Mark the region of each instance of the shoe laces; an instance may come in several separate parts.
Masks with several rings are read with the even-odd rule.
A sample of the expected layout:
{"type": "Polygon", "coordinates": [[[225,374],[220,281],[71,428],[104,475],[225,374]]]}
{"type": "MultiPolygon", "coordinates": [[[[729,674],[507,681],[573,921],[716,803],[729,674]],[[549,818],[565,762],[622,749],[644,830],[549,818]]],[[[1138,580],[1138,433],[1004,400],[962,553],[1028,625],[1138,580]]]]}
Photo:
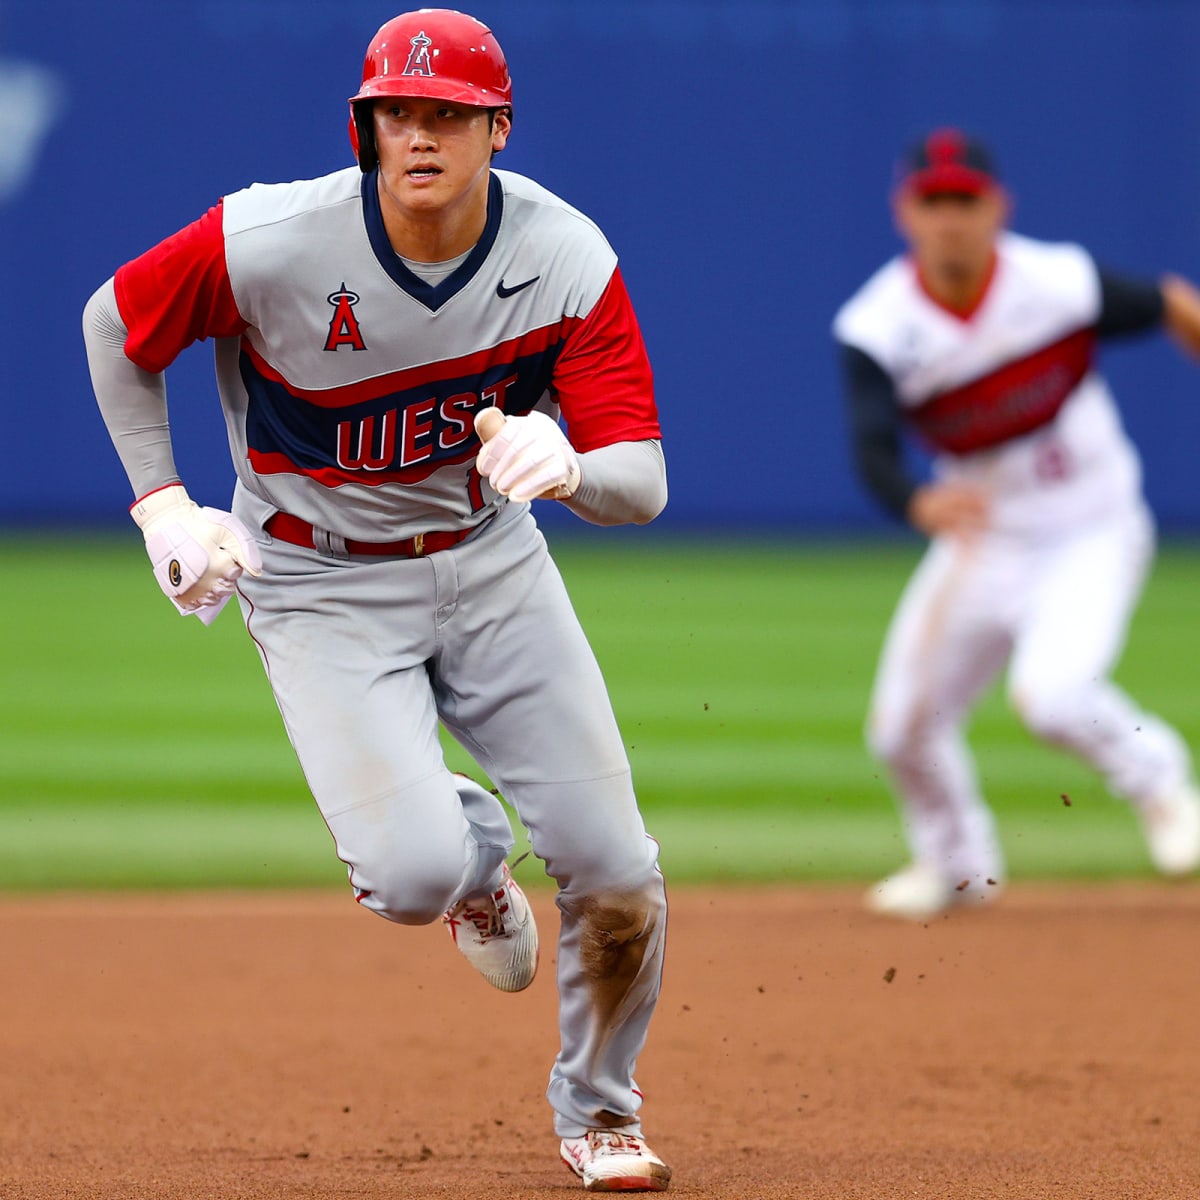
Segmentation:
{"type": "Polygon", "coordinates": [[[635,1135],[628,1134],[615,1130],[594,1130],[589,1135],[589,1144],[593,1153],[614,1153],[641,1156],[644,1152],[643,1142],[635,1135]]]}
{"type": "MultiPolygon", "coordinates": [[[[485,943],[493,938],[508,936],[511,931],[506,926],[505,917],[511,910],[508,888],[512,881],[511,868],[505,867],[501,886],[492,894],[481,897],[467,897],[460,901],[444,914],[444,921],[454,930],[458,923],[465,921],[473,925],[480,941],[485,943]]],[[[514,861],[513,866],[519,865],[529,854],[528,850],[514,861]]]]}
{"type": "Polygon", "coordinates": [[[489,896],[481,898],[468,898],[461,901],[446,914],[446,921],[452,925],[461,922],[468,922],[473,925],[481,942],[485,942],[493,938],[505,936],[507,932],[504,917],[510,910],[504,886],[489,896]]]}

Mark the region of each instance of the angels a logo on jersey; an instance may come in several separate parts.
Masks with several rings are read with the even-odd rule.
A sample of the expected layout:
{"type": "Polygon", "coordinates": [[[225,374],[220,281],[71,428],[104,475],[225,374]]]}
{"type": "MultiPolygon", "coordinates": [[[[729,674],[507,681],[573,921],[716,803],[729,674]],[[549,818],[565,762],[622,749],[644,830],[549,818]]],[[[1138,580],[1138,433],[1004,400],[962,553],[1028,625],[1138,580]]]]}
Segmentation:
{"type": "Polygon", "coordinates": [[[410,53],[406,64],[401,73],[402,76],[418,76],[433,77],[434,73],[429,52],[431,40],[422,30],[410,39],[410,53]]]}
{"type": "Polygon", "coordinates": [[[349,345],[353,350],[360,351],[366,349],[358,321],[353,312],[353,306],[359,302],[359,295],[347,289],[343,280],[339,290],[327,295],[327,301],[335,310],[330,322],[328,334],[323,350],[336,352],[342,345],[349,345]]]}

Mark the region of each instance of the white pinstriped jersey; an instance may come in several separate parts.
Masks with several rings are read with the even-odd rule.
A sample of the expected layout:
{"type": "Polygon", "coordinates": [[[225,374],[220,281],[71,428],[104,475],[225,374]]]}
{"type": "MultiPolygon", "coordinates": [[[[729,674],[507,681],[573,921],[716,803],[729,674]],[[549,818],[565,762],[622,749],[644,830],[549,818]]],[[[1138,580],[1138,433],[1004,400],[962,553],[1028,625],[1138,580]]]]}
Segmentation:
{"type": "Polygon", "coordinates": [[[612,248],[589,219],[532,181],[509,172],[492,171],[486,231],[460,267],[434,286],[413,275],[394,252],[385,233],[374,176],[351,168],[314,180],[254,186],[228,196],[208,215],[116,272],[117,300],[129,332],[125,354],[145,370],[163,371],[185,345],[202,337],[215,337],[216,372],[236,472],[263,519],[274,508],[354,539],[381,541],[476,524],[499,500],[475,469],[474,412],[490,403],[517,415],[538,408],[564,417],[573,444],[582,452],[618,441],[660,437],[649,366],[612,248]]]}
{"type": "Polygon", "coordinates": [[[909,256],[891,259],[840,309],[833,324],[836,339],[867,354],[890,376],[906,417],[934,450],[938,475],[978,483],[991,491],[995,528],[1026,531],[1060,526],[1139,501],[1141,476],[1138,455],[1124,432],[1113,397],[1092,363],[1101,299],[1099,276],[1090,254],[1074,244],[1049,244],[1006,231],[998,240],[995,269],[980,304],[966,316],[950,312],[928,295],[909,256]]]}

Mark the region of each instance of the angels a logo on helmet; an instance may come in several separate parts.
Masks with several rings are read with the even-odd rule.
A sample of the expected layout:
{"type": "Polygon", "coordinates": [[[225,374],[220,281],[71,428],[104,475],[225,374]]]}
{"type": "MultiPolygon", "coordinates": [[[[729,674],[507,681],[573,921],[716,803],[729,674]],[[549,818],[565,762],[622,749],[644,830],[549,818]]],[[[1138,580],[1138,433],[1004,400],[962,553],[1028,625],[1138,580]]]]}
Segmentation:
{"type": "Polygon", "coordinates": [[[323,350],[336,352],[342,345],[349,345],[355,352],[366,349],[358,322],[353,312],[353,306],[359,302],[359,295],[347,289],[344,280],[339,289],[327,296],[327,302],[336,308],[330,322],[327,338],[323,350]]]}
{"type": "Polygon", "coordinates": [[[435,73],[432,66],[429,50],[432,43],[430,38],[421,30],[409,40],[411,47],[407,63],[400,75],[407,76],[418,76],[433,77],[435,73]]]}

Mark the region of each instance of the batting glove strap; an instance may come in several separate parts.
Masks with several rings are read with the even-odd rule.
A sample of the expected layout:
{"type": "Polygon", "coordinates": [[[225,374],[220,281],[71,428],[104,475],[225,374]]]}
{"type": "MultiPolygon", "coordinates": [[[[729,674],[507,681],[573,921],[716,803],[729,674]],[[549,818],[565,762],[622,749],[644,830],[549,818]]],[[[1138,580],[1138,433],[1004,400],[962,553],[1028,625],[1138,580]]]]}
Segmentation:
{"type": "Polygon", "coordinates": [[[190,497],[182,485],[168,485],[140,499],[130,508],[134,521],[141,527],[156,581],[181,614],[198,614],[205,623],[211,622],[231,596],[242,573],[261,574],[262,565],[259,547],[245,524],[230,513],[209,507],[201,508],[190,497]]]}
{"type": "Polygon", "coordinates": [[[497,491],[518,502],[541,498],[563,499],[571,496],[579,485],[581,474],[576,452],[557,423],[544,413],[534,412],[524,416],[510,416],[497,434],[484,444],[477,458],[477,468],[497,491]]]}

